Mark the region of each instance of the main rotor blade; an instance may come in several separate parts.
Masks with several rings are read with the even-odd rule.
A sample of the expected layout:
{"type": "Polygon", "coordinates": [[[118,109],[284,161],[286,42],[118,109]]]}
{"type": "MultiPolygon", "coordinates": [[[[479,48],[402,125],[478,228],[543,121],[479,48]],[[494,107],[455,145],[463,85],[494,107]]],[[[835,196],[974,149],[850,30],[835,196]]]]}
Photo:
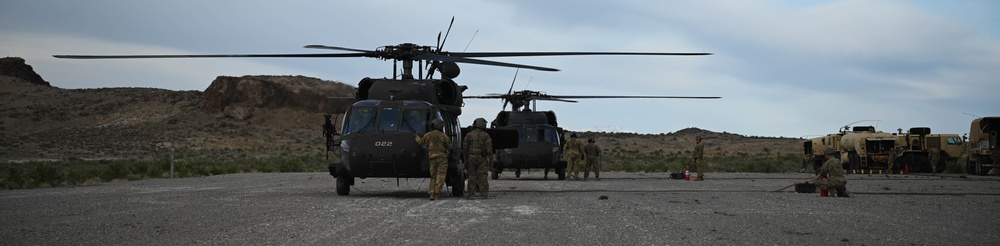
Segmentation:
{"type": "MultiPolygon", "coordinates": [[[[515,74],[510,87],[508,91],[507,96],[511,96],[512,95],[512,91],[515,81],[516,83],[516,78],[518,74],[519,70],[519,67],[515,72],[515,74]]],[[[502,108],[503,111],[506,107],[509,101],[510,100],[505,98],[503,101],[504,101],[502,108]]]]}
{"type": "Polygon", "coordinates": [[[586,55],[660,55],[683,56],[691,56],[710,55],[713,53],[659,53],[637,52],[477,52],[455,53],[450,53],[444,52],[445,55],[464,57],[508,57],[531,56],[563,56],[586,55]]]}
{"type": "Polygon", "coordinates": [[[566,102],[575,103],[578,101],[562,99],[559,98],[549,97],[532,96],[525,99],[530,100],[534,100],[553,101],[557,101],[566,102]]]}
{"type": "Polygon", "coordinates": [[[341,47],[334,46],[320,45],[307,45],[303,47],[306,48],[324,49],[339,50],[347,51],[364,52],[373,52],[375,51],[357,49],[341,47]]]}
{"type": "Polygon", "coordinates": [[[463,96],[463,98],[484,99],[506,99],[510,98],[506,95],[483,95],[481,96],[463,96]]]}
{"type": "Polygon", "coordinates": [[[121,59],[144,58],[227,58],[250,57],[263,57],[278,58],[282,57],[293,58],[316,58],[339,57],[364,57],[368,55],[364,53],[345,53],[343,54],[227,54],[205,55],[52,55],[56,58],[73,59],[121,59]]]}
{"type": "MultiPolygon", "coordinates": [[[[448,28],[443,40],[439,43],[436,53],[441,53],[443,45],[444,45],[449,35],[455,19],[454,15],[451,20],[448,28]]],[[[439,32],[439,36],[440,38],[440,34],[439,32]]]]}
{"type": "Polygon", "coordinates": [[[548,97],[557,98],[561,98],[584,99],[589,99],[612,98],[659,98],[680,99],[721,99],[721,97],[703,97],[681,96],[584,96],[562,95],[547,95],[548,97]]]}
{"type": "Polygon", "coordinates": [[[521,68],[531,69],[543,71],[559,71],[558,69],[543,67],[501,62],[492,61],[450,56],[441,55],[433,54],[425,54],[427,53],[418,55],[419,59],[427,60],[446,61],[461,63],[468,63],[486,65],[499,66],[521,68]]]}

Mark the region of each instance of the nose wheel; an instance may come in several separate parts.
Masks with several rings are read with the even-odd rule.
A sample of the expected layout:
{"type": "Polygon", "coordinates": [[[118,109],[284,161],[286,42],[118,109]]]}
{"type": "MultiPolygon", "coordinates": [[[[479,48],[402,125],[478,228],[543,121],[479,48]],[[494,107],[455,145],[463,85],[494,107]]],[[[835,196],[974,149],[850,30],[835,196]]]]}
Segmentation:
{"type": "Polygon", "coordinates": [[[341,196],[345,196],[349,195],[350,191],[350,187],[354,182],[354,178],[347,175],[341,175],[337,177],[336,178],[336,190],[337,194],[341,196]]]}

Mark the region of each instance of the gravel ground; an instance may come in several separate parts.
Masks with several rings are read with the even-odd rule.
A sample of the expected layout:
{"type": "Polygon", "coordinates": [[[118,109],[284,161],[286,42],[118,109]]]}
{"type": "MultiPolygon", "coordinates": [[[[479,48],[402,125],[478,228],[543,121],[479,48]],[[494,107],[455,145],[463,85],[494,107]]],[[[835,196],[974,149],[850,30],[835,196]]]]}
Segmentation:
{"type": "Polygon", "coordinates": [[[425,191],[429,179],[400,179],[373,179],[359,180],[349,196],[336,196],[333,178],[324,173],[238,174],[199,178],[169,179],[109,183],[82,187],[0,191],[0,245],[124,244],[128,245],[227,244],[335,244],[402,245],[448,244],[613,245],[760,245],[764,244],[787,245],[819,244],[826,245],[996,245],[1000,240],[1000,179],[993,177],[946,175],[849,175],[848,187],[853,198],[822,198],[816,193],[796,193],[789,185],[809,179],[809,174],[711,173],[701,182],[668,179],[667,173],[604,173],[601,181],[562,181],[542,178],[541,172],[525,173],[518,180],[509,172],[491,183],[490,199],[447,198],[429,202],[425,191]]]}

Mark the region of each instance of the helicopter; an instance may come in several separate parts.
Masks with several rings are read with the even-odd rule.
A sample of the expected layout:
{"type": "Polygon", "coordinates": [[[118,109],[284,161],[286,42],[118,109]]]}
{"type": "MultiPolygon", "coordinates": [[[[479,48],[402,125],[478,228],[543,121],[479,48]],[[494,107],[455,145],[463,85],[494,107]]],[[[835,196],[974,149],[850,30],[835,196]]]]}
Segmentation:
{"type": "MultiPolygon", "coordinates": [[[[437,46],[423,46],[412,43],[382,46],[372,50],[359,49],[322,45],[307,45],[303,48],[345,51],[350,53],[251,54],[167,55],[53,55],[57,58],[76,59],[190,58],[347,58],[362,57],[393,61],[393,76],[389,78],[364,78],[359,82],[354,104],[347,107],[341,123],[342,133],[338,133],[330,115],[324,115],[323,135],[326,139],[327,152],[333,151],[340,161],[328,163],[328,171],[336,180],[336,194],[343,196],[349,195],[356,178],[430,178],[429,162],[426,152],[414,139],[414,134],[422,134],[431,131],[431,122],[436,119],[443,122],[443,132],[455,143],[462,143],[462,130],[458,118],[462,114],[463,92],[469,87],[457,84],[454,79],[461,73],[457,63],[463,63],[529,69],[544,71],[559,71],[553,68],[476,59],[490,57],[560,56],[591,55],[669,55],[690,56],[707,55],[711,53],[654,53],[632,52],[468,52],[454,53],[442,50],[454,22],[454,17],[443,39],[439,31],[437,46]],[[415,62],[417,66],[417,76],[413,74],[415,62]],[[440,73],[438,78],[433,78],[436,72],[440,73]],[[397,75],[400,63],[403,67],[397,75]],[[426,64],[426,77],[423,72],[426,64]]],[[[445,182],[451,189],[451,195],[459,197],[464,195],[464,175],[458,153],[462,153],[461,144],[454,144],[449,160],[447,175],[445,182]]],[[[487,131],[494,140],[494,149],[513,148],[517,143],[516,132],[502,129],[491,129],[487,131]]]]}
{"type": "Polygon", "coordinates": [[[578,101],[568,99],[606,99],[629,98],[651,98],[662,99],[666,98],[695,99],[718,99],[722,97],[653,96],[618,96],[596,95],[549,95],[543,92],[529,90],[513,91],[513,81],[511,87],[505,95],[496,93],[479,96],[465,96],[470,99],[502,99],[503,103],[502,109],[491,123],[491,129],[510,129],[517,130],[519,139],[517,146],[496,151],[497,158],[493,165],[491,179],[499,179],[499,175],[505,169],[514,169],[515,177],[520,179],[521,169],[544,168],[546,180],[550,169],[554,169],[559,180],[565,180],[567,162],[559,159],[563,151],[564,135],[565,130],[558,125],[555,111],[537,111],[537,104],[533,104],[534,101],[553,101],[574,103],[578,101]],[[511,111],[506,111],[507,103],[511,104],[511,111]]]}

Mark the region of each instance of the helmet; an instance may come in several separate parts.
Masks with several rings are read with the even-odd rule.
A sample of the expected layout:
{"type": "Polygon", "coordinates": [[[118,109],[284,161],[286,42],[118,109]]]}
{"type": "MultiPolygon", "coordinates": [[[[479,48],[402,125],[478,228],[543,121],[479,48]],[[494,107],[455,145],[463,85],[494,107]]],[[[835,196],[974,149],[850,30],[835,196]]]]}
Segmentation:
{"type": "Polygon", "coordinates": [[[473,126],[477,128],[484,129],[486,128],[486,120],[483,118],[478,118],[474,120],[474,122],[473,126]]]}
{"type": "Polygon", "coordinates": [[[824,154],[827,155],[832,155],[836,154],[836,151],[832,148],[827,148],[824,150],[824,154]]]}
{"type": "Polygon", "coordinates": [[[434,119],[431,121],[431,125],[433,129],[437,129],[438,130],[442,129],[443,125],[443,121],[439,119],[434,119]]]}

